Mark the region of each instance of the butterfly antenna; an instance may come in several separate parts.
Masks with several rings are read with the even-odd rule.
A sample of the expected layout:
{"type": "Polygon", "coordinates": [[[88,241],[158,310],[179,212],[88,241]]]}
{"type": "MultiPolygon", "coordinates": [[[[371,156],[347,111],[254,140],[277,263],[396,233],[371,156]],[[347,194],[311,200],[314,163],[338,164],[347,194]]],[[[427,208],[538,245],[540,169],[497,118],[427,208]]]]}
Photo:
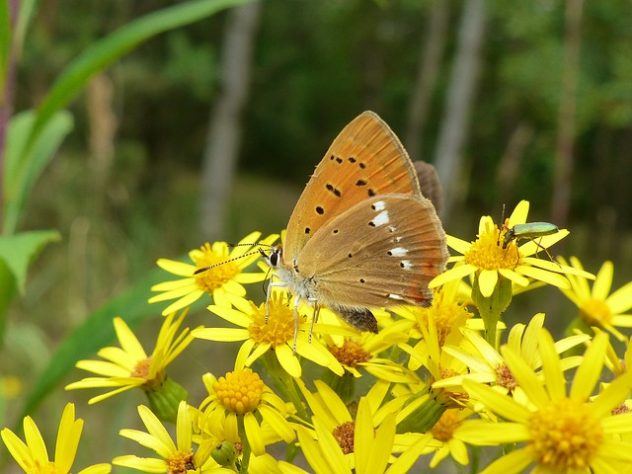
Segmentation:
{"type": "Polygon", "coordinates": [[[196,275],[204,272],[216,267],[250,256],[260,253],[258,248],[256,251],[248,252],[242,255],[224,260],[220,262],[210,265],[206,267],[198,268],[193,274],[196,275]]]}
{"type": "Polygon", "coordinates": [[[249,246],[249,247],[256,246],[272,248],[274,247],[274,245],[263,243],[238,243],[236,244],[232,243],[228,243],[226,244],[230,247],[249,246]]]}

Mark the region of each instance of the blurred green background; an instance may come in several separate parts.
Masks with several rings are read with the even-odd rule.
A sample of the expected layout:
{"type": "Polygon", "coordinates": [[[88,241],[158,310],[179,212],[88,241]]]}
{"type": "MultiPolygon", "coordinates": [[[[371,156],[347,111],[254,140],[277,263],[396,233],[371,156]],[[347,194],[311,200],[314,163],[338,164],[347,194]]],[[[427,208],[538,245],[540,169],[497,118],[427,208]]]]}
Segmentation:
{"type": "MultiPolygon", "coordinates": [[[[63,340],[93,312],[146,276],[158,257],[177,258],[208,240],[236,241],[250,231],[277,232],[284,227],[304,183],[339,130],[363,109],[378,112],[401,138],[412,158],[435,163],[443,180],[447,207],[442,218],[447,232],[467,240],[474,239],[480,215],[490,214],[498,222],[504,204],[510,211],[521,198],[531,201],[530,220],[550,221],[570,229],[571,235],[555,253],[578,256],[594,272],[605,259],[615,260],[615,288],[630,280],[632,264],[632,33],[632,3],[628,0],[601,2],[538,0],[532,2],[376,0],[270,0],[205,17],[153,36],[92,75],[67,105],[74,125],[29,192],[17,230],[56,229],[62,237],[32,262],[25,290],[10,306],[0,368],[3,376],[17,376],[24,386],[18,398],[4,401],[4,424],[13,425],[24,408],[23,403],[63,340]]],[[[27,32],[6,69],[3,129],[9,114],[39,107],[66,66],[105,36],[143,16],[185,2],[46,0],[21,3],[33,7],[27,32]]],[[[85,375],[74,369],[45,398],[36,418],[52,436],[65,400],[76,400],[88,424],[77,467],[127,452],[116,434],[119,428],[136,424],[135,405],[144,401],[140,394],[128,394],[89,409],[85,403],[92,394],[64,393],[60,386],[85,375]]],[[[233,347],[197,343],[174,371],[191,390],[193,402],[199,401],[201,372],[229,370],[233,347]]],[[[551,289],[524,296],[524,317],[546,308],[549,321],[571,319],[575,309],[551,289]]],[[[150,350],[159,322],[160,305],[155,305],[155,316],[138,327],[150,350]]],[[[193,316],[191,324],[211,324],[208,314],[193,316]]],[[[19,1],[6,3],[15,11],[19,1]]]]}

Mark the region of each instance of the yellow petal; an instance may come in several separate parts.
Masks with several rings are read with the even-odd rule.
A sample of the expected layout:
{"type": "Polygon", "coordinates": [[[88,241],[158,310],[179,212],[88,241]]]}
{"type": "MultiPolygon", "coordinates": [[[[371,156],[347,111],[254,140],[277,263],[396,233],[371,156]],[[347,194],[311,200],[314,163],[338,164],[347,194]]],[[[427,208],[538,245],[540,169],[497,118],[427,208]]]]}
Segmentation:
{"type": "MultiPolygon", "coordinates": [[[[396,422],[395,421],[395,414],[390,414],[377,429],[375,435],[375,440],[368,447],[369,453],[367,468],[364,472],[367,474],[371,474],[375,472],[384,472],[389,460],[392,449],[395,433],[396,422]]],[[[369,413],[369,422],[371,421],[370,412],[369,413]]],[[[360,470],[356,469],[356,472],[360,473],[360,470]]]]}
{"type": "Polygon", "coordinates": [[[506,419],[522,423],[526,423],[530,416],[530,414],[528,410],[508,396],[504,395],[488,386],[468,380],[463,380],[463,386],[468,393],[475,399],[480,401],[486,406],[496,413],[506,419]]]}
{"type": "Polygon", "coordinates": [[[192,330],[192,334],[194,338],[210,340],[210,341],[227,342],[236,342],[245,340],[249,338],[249,331],[246,329],[222,328],[200,328],[192,330]]]}
{"type": "Polygon", "coordinates": [[[172,260],[166,259],[160,259],[155,263],[161,268],[173,274],[180,276],[187,277],[191,277],[197,269],[197,267],[188,263],[180,262],[172,260]]]}
{"type": "Polygon", "coordinates": [[[59,425],[55,450],[55,465],[59,472],[70,472],[75,457],[83,426],[83,420],[79,419],[75,420],[75,413],[74,404],[68,402],[64,409],[59,425]]]}
{"type": "Polygon", "coordinates": [[[254,455],[263,455],[265,452],[265,444],[263,438],[263,434],[256,418],[252,412],[247,412],[244,416],[244,425],[248,441],[254,455]]]}
{"type": "Polygon", "coordinates": [[[614,314],[622,313],[626,311],[630,308],[632,308],[632,282],[630,282],[625,285],[617,290],[613,293],[607,298],[606,303],[610,309],[614,314]]]}
{"type": "Polygon", "coordinates": [[[293,377],[300,377],[302,372],[300,363],[297,358],[292,349],[290,349],[286,344],[282,344],[275,347],[275,352],[278,360],[280,364],[287,373],[293,377]]]}
{"type": "MultiPolygon", "coordinates": [[[[336,461],[324,457],[319,445],[308,432],[307,429],[299,425],[297,428],[297,433],[302,452],[310,466],[313,468],[315,473],[322,474],[337,474],[329,463],[336,461]]],[[[344,458],[338,460],[344,465],[345,462],[344,458]]]]}
{"type": "Polygon", "coordinates": [[[516,272],[510,269],[504,268],[499,268],[498,271],[502,276],[506,278],[520,286],[525,287],[529,285],[529,280],[523,276],[516,272]]]}
{"type": "Polygon", "coordinates": [[[133,332],[132,332],[123,319],[119,317],[114,317],[114,326],[116,333],[118,339],[122,349],[131,357],[139,361],[147,358],[145,351],[133,332]]]}
{"type": "Polygon", "coordinates": [[[518,224],[522,224],[526,223],[530,206],[529,202],[525,200],[521,200],[516,206],[513,211],[509,217],[508,221],[508,225],[510,228],[518,224]]]}
{"type": "Polygon", "coordinates": [[[482,420],[465,420],[454,434],[455,437],[469,444],[480,445],[495,445],[514,442],[522,442],[530,439],[531,435],[526,425],[522,423],[508,422],[490,422],[482,420]]]}
{"type": "Polygon", "coordinates": [[[182,278],[184,279],[173,280],[160,283],[152,286],[151,289],[152,292],[165,292],[184,287],[197,287],[195,278],[182,278]]]}
{"type": "Polygon", "coordinates": [[[125,455],[116,457],[112,460],[112,464],[135,469],[147,473],[163,473],[167,472],[167,466],[164,459],[148,458],[143,458],[133,455],[125,455]]]}
{"type": "Polygon", "coordinates": [[[27,473],[33,469],[34,461],[28,448],[24,442],[8,428],[4,428],[0,433],[1,438],[9,451],[11,455],[24,471],[27,473]]]}
{"type": "Polygon", "coordinates": [[[139,405],[137,409],[140,416],[150,435],[152,435],[155,439],[159,440],[162,445],[169,449],[162,452],[156,452],[166,459],[170,455],[168,454],[176,451],[176,447],[171,438],[167,430],[153,412],[147,407],[143,405],[139,405]]]}
{"type": "Polygon", "coordinates": [[[23,425],[26,443],[34,458],[37,462],[45,464],[49,462],[47,450],[43,439],[39,430],[31,417],[28,416],[23,419],[23,425]]]}
{"type": "Polygon", "coordinates": [[[205,292],[198,290],[188,294],[177,300],[173,303],[168,306],[160,313],[164,316],[177,312],[187,307],[201,297],[205,292]]]}
{"type": "MultiPolygon", "coordinates": [[[[485,470],[481,471],[481,474],[500,474],[517,473],[521,472],[530,464],[535,461],[533,453],[530,448],[522,448],[511,452],[503,456],[486,467],[485,470]]],[[[546,472],[540,474],[546,474],[546,472]]]]}
{"type": "Polygon", "coordinates": [[[566,289],[570,287],[569,281],[564,277],[560,275],[536,268],[524,265],[520,265],[515,268],[515,271],[533,279],[542,281],[544,282],[563,289],[566,289]]]}
{"type": "Polygon", "coordinates": [[[498,274],[497,270],[483,270],[479,273],[478,280],[479,286],[481,293],[484,297],[490,297],[493,293],[497,283],[498,279],[498,274]]]}
{"type": "Polygon", "coordinates": [[[604,332],[599,332],[593,339],[590,345],[584,354],[584,358],[575,375],[569,396],[574,400],[582,402],[586,401],[592,393],[595,386],[599,379],[604,362],[606,349],[608,342],[608,335],[604,332]]]}
{"type": "Polygon", "coordinates": [[[592,293],[592,297],[599,300],[604,300],[607,298],[611,288],[613,277],[613,263],[610,261],[605,261],[601,267],[596,277],[595,281],[593,285],[592,293]]]}
{"type": "Polygon", "coordinates": [[[472,244],[466,241],[450,235],[446,235],[446,242],[449,247],[457,251],[462,254],[464,254],[469,251],[472,244]]]}
{"type": "Polygon", "coordinates": [[[431,288],[435,288],[443,285],[451,281],[460,279],[468,275],[473,274],[477,270],[476,266],[469,264],[465,264],[461,265],[456,265],[450,269],[445,271],[429,282],[428,287],[431,288]]]}
{"type": "Polygon", "coordinates": [[[560,360],[554,344],[553,339],[548,331],[541,329],[538,336],[539,350],[541,354],[543,369],[545,377],[547,390],[552,401],[558,401],[565,398],[565,383],[560,364],[560,360]]]}
{"type": "Polygon", "coordinates": [[[569,235],[569,231],[565,229],[561,229],[557,233],[545,236],[539,237],[524,244],[519,247],[519,252],[522,256],[526,257],[542,252],[556,243],[569,235]]]}

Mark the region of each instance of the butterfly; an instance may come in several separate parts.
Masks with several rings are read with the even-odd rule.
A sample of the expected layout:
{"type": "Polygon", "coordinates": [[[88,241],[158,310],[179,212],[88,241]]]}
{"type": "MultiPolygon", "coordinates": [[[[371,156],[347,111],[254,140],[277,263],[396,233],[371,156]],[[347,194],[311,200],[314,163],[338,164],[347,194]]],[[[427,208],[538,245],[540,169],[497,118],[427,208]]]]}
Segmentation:
{"type": "MultiPolygon", "coordinates": [[[[300,300],[306,301],[315,307],[313,325],[321,305],[331,309],[349,324],[363,331],[378,332],[377,320],[370,309],[406,304],[430,304],[429,281],[443,271],[448,254],[442,225],[431,202],[422,195],[415,168],[398,138],[385,122],[374,112],[365,111],[347,124],[335,139],[316,168],[294,208],[288,223],[284,243],[262,253],[277,279],[268,286],[268,302],[272,286],[287,287],[294,296],[295,318],[300,300]]],[[[295,342],[298,329],[298,319],[295,320],[295,342]]]]}

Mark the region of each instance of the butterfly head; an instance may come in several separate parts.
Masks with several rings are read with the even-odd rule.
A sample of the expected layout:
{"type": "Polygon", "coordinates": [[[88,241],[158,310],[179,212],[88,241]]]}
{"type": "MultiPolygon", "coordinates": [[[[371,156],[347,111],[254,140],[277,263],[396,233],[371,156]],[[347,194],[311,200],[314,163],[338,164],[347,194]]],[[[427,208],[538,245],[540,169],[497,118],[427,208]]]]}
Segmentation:
{"type": "Polygon", "coordinates": [[[269,248],[269,253],[264,249],[260,248],[259,251],[262,256],[268,265],[273,269],[277,269],[281,263],[283,250],[281,246],[280,245],[269,248]]]}

